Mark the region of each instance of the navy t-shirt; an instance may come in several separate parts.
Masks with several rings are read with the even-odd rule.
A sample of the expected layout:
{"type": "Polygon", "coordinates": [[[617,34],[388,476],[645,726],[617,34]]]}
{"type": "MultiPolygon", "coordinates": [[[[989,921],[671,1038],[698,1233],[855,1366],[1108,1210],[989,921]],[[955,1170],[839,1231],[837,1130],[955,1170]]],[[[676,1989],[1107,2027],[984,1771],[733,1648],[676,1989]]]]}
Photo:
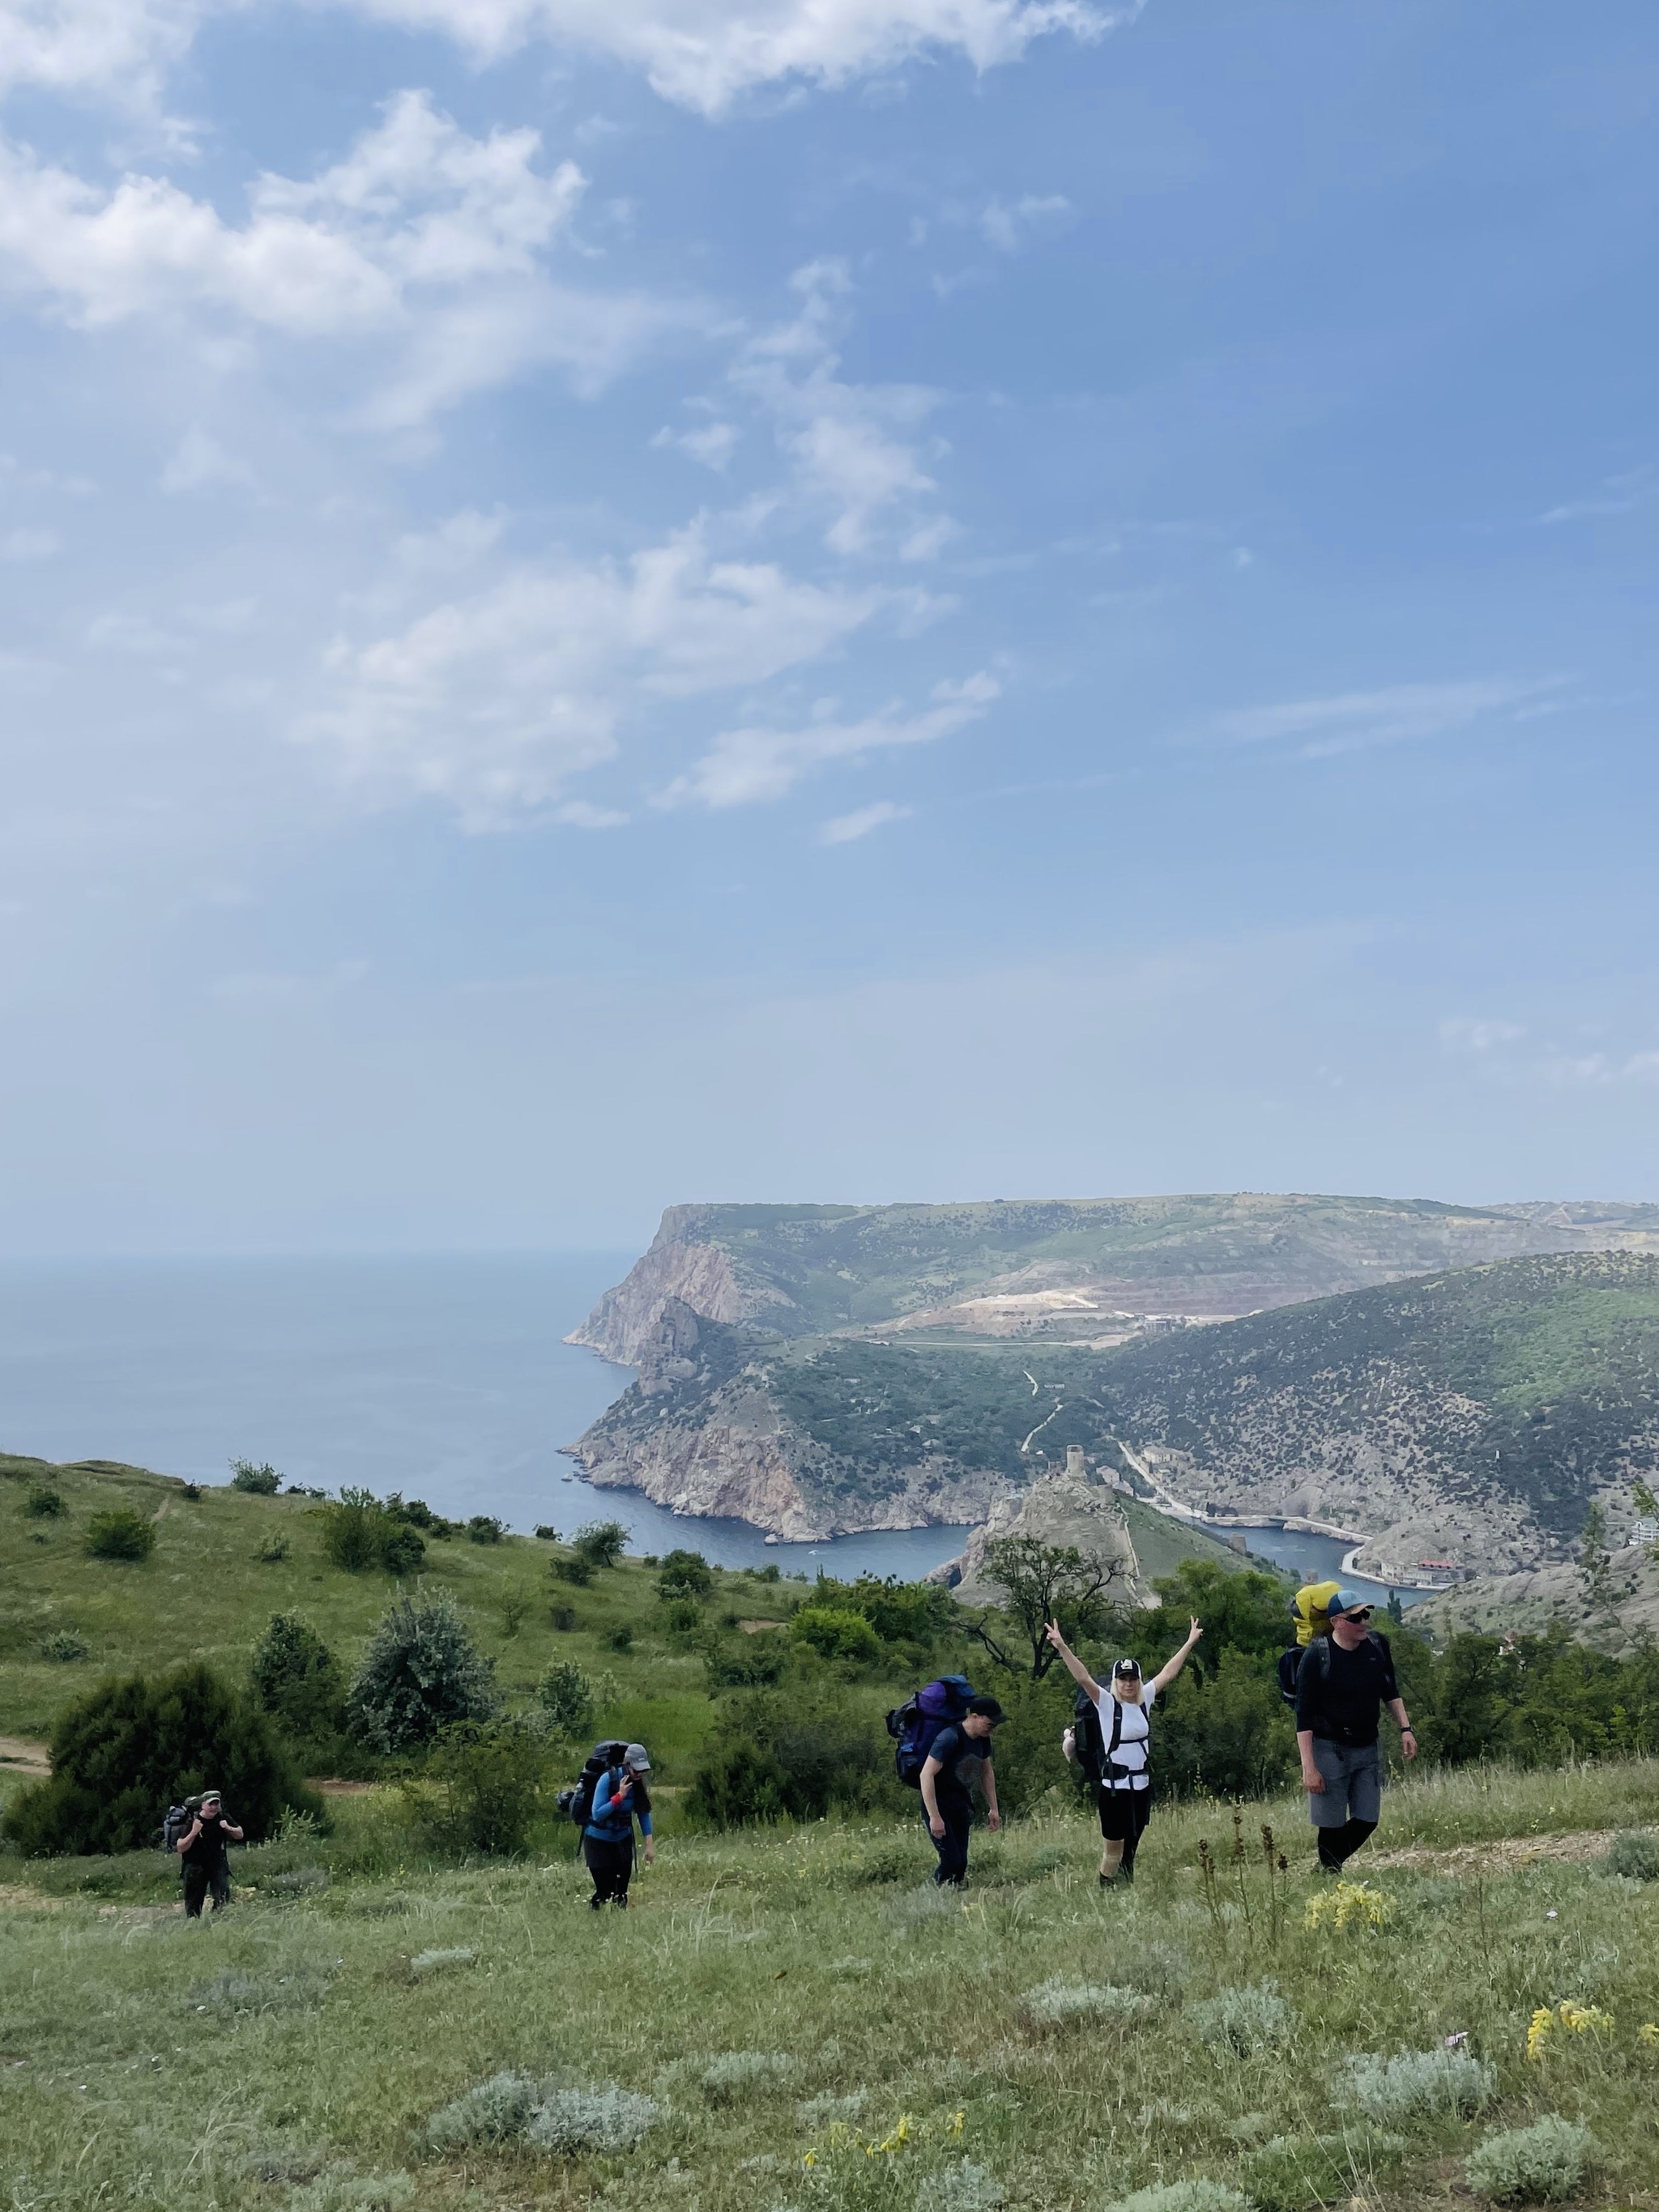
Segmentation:
{"type": "Polygon", "coordinates": [[[1346,1651],[1331,1637],[1317,1640],[1304,1655],[1297,1677],[1296,1729],[1342,1745],[1360,1747],[1377,1742],[1380,1708],[1400,1695],[1388,1639],[1372,1632],[1356,1650],[1346,1651]],[[1321,1668],[1316,1643],[1328,1644],[1328,1664],[1321,1668]]]}
{"type": "Polygon", "coordinates": [[[941,1729],[934,1738],[928,1755],[939,1762],[941,1770],[935,1780],[936,1795],[941,1805],[949,1804],[960,1808],[970,1804],[973,1790],[981,1778],[983,1765],[991,1750],[990,1737],[972,1735],[959,1727],[952,1726],[941,1729]]]}

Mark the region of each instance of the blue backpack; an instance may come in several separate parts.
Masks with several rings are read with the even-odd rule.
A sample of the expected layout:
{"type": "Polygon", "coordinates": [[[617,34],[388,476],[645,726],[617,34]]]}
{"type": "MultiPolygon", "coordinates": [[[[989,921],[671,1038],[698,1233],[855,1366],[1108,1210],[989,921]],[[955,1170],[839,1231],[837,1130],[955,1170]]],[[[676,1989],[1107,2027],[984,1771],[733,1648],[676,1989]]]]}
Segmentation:
{"type": "Polygon", "coordinates": [[[970,1682],[962,1675],[948,1675],[927,1685],[901,1706],[887,1712],[885,1725],[896,1744],[895,1760],[898,1778],[908,1786],[920,1789],[921,1771],[938,1734],[965,1718],[975,1692],[970,1682]]]}

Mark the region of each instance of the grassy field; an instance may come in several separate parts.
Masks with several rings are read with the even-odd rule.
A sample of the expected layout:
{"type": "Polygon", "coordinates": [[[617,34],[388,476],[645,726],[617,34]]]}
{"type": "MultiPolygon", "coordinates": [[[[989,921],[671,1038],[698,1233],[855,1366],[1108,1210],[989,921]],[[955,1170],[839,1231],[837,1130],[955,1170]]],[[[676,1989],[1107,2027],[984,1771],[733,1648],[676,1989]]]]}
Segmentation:
{"type": "Polygon", "coordinates": [[[1659,1885],[1608,1876],[1571,1832],[1659,1820],[1659,1762],[1525,1778],[1465,1773],[1396,1790],[1366,1873],[1385,1902],[1383,1924],[1308,1933],[1303,1914],[1317,1887],[1298,1802],[1242,1808],[1252,1922],[1240,1915],[1224,1808],[1164,1810],[1152,1826],[1133,1892],[1101,1894],[1087,1824],[1060,1813],[976,1841],[974,1883],[963,1899],[920,1887],[930,1855],[918,1827],[823,1824],[724,1838],[667,1837],[628,1915],[589,1912],[581,1874],[563,1852],[540,1864],[443,1869],[416,1859],[389,1794],[343,1801],[333,1836],[295,1838],[236,1856],[239,1901],[220,1922],[185,1925],[155,1857],[0,1867],[0,2167],[15,2208],[202,2203],[331,2212],[369,2206],[564,2204],[840,2212],[1100,2212],[1150,2183],[1208,2176],[1268,2211],[1322,2201],[1388,2212],[1468,2200],[1462,2160],[1482,2138],[1553,2113],[1588,2124],[1596,2144],[1584,2204],[1659,2205],[1659,2054],[1639,2034],[1659,2014],[1659,1885]],[[505,2069],[589,2094],[564,2102],[580,2116],[615,2111],[607,2087],[650,2099],[656,2113],[632,2150],[561,2154],[515,2142],[434,2144],[428,2116],[505,2069]],[[1474,2058],[1479,2111],[1417,2109],[1394,2090],[1373,2120],[1346,2094],[1350,2057],[1443,2051],[1449,2037],[1474,2058]],[[1534,2011],[1564,2002],[1599,2008],[1611,2026],[1550,2032],[1540,2059],[1524,2055],[1534,2011]],[[1258,1851],[1264,1819],[1289,1854],[1276,1929],[1258,1851]],[[1206,1905],[1199,1841],[1224,1855],[1220,1902],[1206,1905]]]}
{"type": "MultiPolygon", "coordinates": [[[[134,1468],[89,1465],[64,1468],[0,1457],[0,1735],[43,1737],[61,1709],[106,1672],[155,1671],[184,1660],[203,1660],[232,1680],[244,1680],[251,1652],[274,1612],[297,1607],[349,1662],[395,1594],[396,1584],[382,1572],[344,1573],[327,1562],[316,1504],[306,1497],[259,1497],[219,1487],[190,1498],[179,1481],[134,1468]],[[154,1522],[157,1542],[149,1560],[137,1565],[88,1559],[82,1547],[90,1516],[114,1504],[132,1507],[154,1522]],[[50,1483],[68,1508],[59,1517],[31,1517],[26,1505],[33,1483],[50,1483]],[[64,1664],[45,1656],[50,1638],[66,1631],[86,1645],[86,1657],[64,1664]]],[[[629,1559],[579,1589],[550,1579],[547,1544],[512,1536],[492,1545],[457,1539],[428,1544],[422,1578],[453,1593],[511,1702],[524,1702],[553,1658],[574,1660],[592,1679],[611,1678],[607,1723],[625,1728],[648,1694],[657,1739],[672,1759],[693,1749],[712,1719],[701,1662],[672,1644],[648,1567],[629,1559]],[[577,1626],[562,1632],[551,1625],[555,1603],[572,1608],[577,1626]],[[623,1627],[633,1630],[632,1649],[616,1651],[610,1640],[623,1627]]],[[[793,1587],[742,1574],[720,1575],[714,1607],[749,1620],[785,1616],[793,1587]]],[[[604,1517],[586,1491],[573,1514],[604,1517]]]]}

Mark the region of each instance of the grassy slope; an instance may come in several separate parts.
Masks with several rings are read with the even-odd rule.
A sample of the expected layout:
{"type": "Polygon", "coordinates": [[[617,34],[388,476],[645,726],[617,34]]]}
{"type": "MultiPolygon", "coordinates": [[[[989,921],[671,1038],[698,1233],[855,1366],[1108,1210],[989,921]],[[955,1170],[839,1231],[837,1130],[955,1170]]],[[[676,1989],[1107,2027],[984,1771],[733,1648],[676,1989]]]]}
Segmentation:
{"type": "MultiPolygon", "coordinates": [[[[326,1563],[313,1501],[210,1490],[191,1502],[175,1480],[134,1468],[43,1468],[39,1462],[0,1460],[0,1733],[42,1735],[65,1704],[105,1672],[153,1669],[198,1658],[238,1680],[272,1612],[297,1607],[349,1661],[396,1592],[385,1574],[346,1575],[326,1563]],[[131,1566],[87,1559],[80,1546],[88,1516],[110,1504],[130,1504],[155,1519],[158,1542],[148,1563],[131,1566]],[[23,1510],[29,1479],[49,1478],[70,1510],[58,1521],[28,1520],[23,1510]],[[70,1665],[49,1663],[40,1654],[43,1639],[69,1627],[89,1645],[89,1658],[70,1665]],[[271,1536],[289,1541],[288,1559],[264,1564],[255,1555],[271,1536]]],[[[668,1749],[684,1751],[699,1741],[711,1715],[699,1662],[668,1647],[649,1570],[629,1561],[580,1590],[549,1580],[547,1546],[510,1537],[497,1545],[428,1543],[425,1580],[453,1593],[511,1698],[524,1701],[552,1658],[574,1659],[593,1678],[609,1673],[618,1686],[608,1717],[622,1728],[648,1693],[654,1730],[668,1749]],[[574,1605],[579,1626],[565,1634],[550,1626],[553,1600],[574,1605]],[[635,1628],[635,1646],[625,1654],[608,1650],[605,1638],[623,1622],[635,1628]],[[515,1634],[506,1633],[502,1600],[523,1599],[524,1618],[515,1634]]],[[[721,1576],[714,1602],[757,1619],[786,1611],[786,1592],[746,1575],[721,1576]]]]}
{"type": "MultiPolygon", "coordinates": [[[[1498,2102],[1478,2121],[1406,2119],[1401,2163],[1382,2165],[1359,2199],[1372,2212],[1451,2203],[1462,2154],[1490,2130],[1555,2111],[1590,2122],[1609,2165],[1588,2204],[1654,2207],[1659,2057],[1634,2033],[1658,2013],[1659,1882],[1640,1887],[1558,1861],[1370,1869],[1395,1909],[1382,1934],[1303,1935],[1310,1854],[1298,1804],[1245,1808],[1245,1836],[1269,1818],[1292,1853],[1291,1927],[1277,1943],[1212,1929],[1193,1869],[1200,1836],[1224,1844],[1229,1824],[1213,1808],[1159,1814],[1133,1893],[1100,1896],[1085,1823],[1058,1814],[976,1844],[976,1881],[963,1903],[918,1892],[927,1852],[919,1828],[839,1827],[665,1843],[629,1916],[592,1916],[571,1863],[442,1871],[407,1860],[374,1800],[355,1801],[337,1838],[237,1855],[238,1880],[257,1888],[223,1923],[188,1929],[170,1912],[76,1893],[73,1866],[46,1869],[58,1906],[0,1914],[0,2173],[19,2206],[347,2206],[327,2174],[406,2173],[410,2207],[545,2205],[736,2212],[785,2204],[906,2209],[951,2114],[963,2113],[962,2151],[1001,2182],[1011,2212],[1097,2212],[1129,2186],[1195,2172],[1236,2179],[1250,2140],[1330,2132],[1341,2118],[1327,2098],[1346,2053],[1431,2051],[1458,2033],[1498,2070],[1498,2102]],[[621,2084],[657,2098],[667,2116],[630,2158],[562,2162],[485,2149],[439,2161],[411,2132],[432,2109],[504,2066],[621,2084]],[[1020,1995],[1054,1977],[1101,1984],[1146,1978],[1162,1945],[1184,1982],[1133,2022],[1042,2033],[1021,2011],[1020,1995]],[[1198,2040],[1194,2008],[1221,1988],[1273,1976],[1294,2009],[1292,2046],[1241,2058],[1198,2040]],[[1530,2011],[1565,1996],[1599,2002],[1616,2021],[1610,2039],[1581,2039],[1543,2068],[1522,2056],[1530,2011]],[[861,2099],[845,2184],[833,2154],[816,2181],[799,2163],[829,2125],[798,2108],[820,2096],[861,2099]],[[773,2054],[789,2068],[716,2105],[701,2084],[710,2059],[730,2051],[773,2054]],[[862,2154],[907,2113],[922,2140],[878,2170],[862,2154]],[[476,1960],[417,1981],[407,1960],[432,1947],[469,1947],[476,1960]],[[280,1899],[272,1877],[333,1863],[333,1887],[280,1899]],[[322,2166],[323,2190],[296,2200],[283,2181],[322,2166]]],[[[1659,1763],[1560,1775],[1467,1774],[1397,1790],[1377,1844],[1440,1844],[1659,1819],[1659,1763]]],[[[164,1893],[150,1863],[105,1869],[107,1895],[164,1893]]],[[[0,1881],[38,1881],[42,1870],[0,1863],[0,1881]]]]}

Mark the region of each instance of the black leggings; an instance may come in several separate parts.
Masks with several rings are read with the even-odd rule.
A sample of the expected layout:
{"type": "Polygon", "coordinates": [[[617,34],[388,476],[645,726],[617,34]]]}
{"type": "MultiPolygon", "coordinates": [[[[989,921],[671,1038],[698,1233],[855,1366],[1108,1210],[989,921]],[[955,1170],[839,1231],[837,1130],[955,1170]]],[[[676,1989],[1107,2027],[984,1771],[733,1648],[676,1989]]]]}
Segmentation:
{"type": "Polygon", "coordinates": [[[1338,1870],[1375,1831],[1376,1822],[1352,1818],[1338,1827],[1317,1827],[1318,1855],[1321,1866],[1330,1870],[1338,1870]]]}
{"type": "Polygon", "coordinates": [[[1098,1792],[1101,1832],[1104,1840],[1122,1843],[1121,1873],[1132,1877],[1139,1844],[1149,1821],[1152,1807],[1150,1789],[1135,1790],[1110,1790],[1102,1788],[1098,1792]]]}
{"type": "Polygon", "coordinates": [[[625,1906],[634,1864],[634,1844],[631,1837],[621,1842],[609,1842],[591,1837],[583,1838],[584,1859],[594,1884],[594,1905],[611,1902],[625,1906]]]}

